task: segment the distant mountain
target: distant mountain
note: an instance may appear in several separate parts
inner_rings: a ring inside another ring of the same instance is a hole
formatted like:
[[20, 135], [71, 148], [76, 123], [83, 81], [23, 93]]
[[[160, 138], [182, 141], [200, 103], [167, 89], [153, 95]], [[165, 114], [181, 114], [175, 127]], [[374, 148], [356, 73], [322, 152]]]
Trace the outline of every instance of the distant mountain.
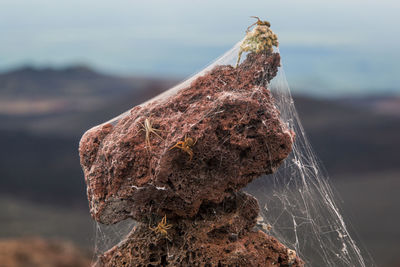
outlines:
[[397, 154], [400, 147], [400, 118], [399, 114], [391, 114], [381, 113], [374, 109], [363, 105], [353, 105], [351, 101], [346, 101], [342, 99], [327, 100], [307, 98], [299, 96], [295, 98], [295, 103], [301, 120], [312, 145], [323, 162], [330, 174], [341, 174], [375, 172], [396, 170], [400, 171], [400, 167]]
[[26, 67], [0, 74], [0, 129], [6, 130], [10, 129], [40, 133], [70, 134], [79, 135], [92, 123], [98, 123], [117, 115], [121, 112], [121, 108], [126, 110], [161, 92], [177, 82], [173, 80], [158, 79], [143, 77], [119, 77], [102, 74], [84, 66], [75, 66], [63, 69], [45, 68], [41, 69]]
[[[99, 73], [85, 66], [74, 66], [62, 69], [46, 68], [34, 68], [28, 66], [0, 74], [0, 115], [17, 115], [21, 116], [38, 115], [52, 115], [59, 112], [92, 110], [104, 106], [115, 99], [125, 97], [129, 95], [134, 98], [142, 99], [142, 95], [153, 95], [157, 93], [160, 84], [166, 85], [170, 84], [170, 80], [157, 79], [142, 77], [120, 77], [107, 75]], [[157, 90], [154, 93], [145, 91]]]
[[74, 66], [62, 69], [46, 68], [36, 68], [29, 66], [24, 67], [0, 74], [0, 94], [3, 96], [24, 97], [31, 96], [43, 96], [47, 97], [54, 96], [72, 96], [95, 94], [111, 94], [123, 90], [130, 90], [132, 85], [128, 82], [120, 78], [100, 74], [89, 68], [84, 66]]
[[391, 115], [396, 116], [400, 116], [400, 96], [394, 95], [375, 95], [377, 96], [357, 97], [353, 97], [349, 98], [339, 99], [339, 101], [348, 105], [371, 110], [372, 111], [381, 114]]

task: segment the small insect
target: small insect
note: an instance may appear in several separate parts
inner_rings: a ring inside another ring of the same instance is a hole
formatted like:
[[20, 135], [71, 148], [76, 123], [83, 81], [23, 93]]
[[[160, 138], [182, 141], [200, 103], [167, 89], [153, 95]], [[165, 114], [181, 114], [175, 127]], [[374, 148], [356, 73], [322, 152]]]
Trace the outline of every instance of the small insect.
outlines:
[[272, 225], [268, 223], [266, 223], [264, 222], [264, 218], [262, 216], [258, 216], [256, 220], [257, 221], [256, 225], [260, 227], [266, 232], [270, 232], [272, 229]]
[[145, 131], [145, 139], [146, 147], [151, 150], [150, 135], [152, 133], [162, 140], [165, 140], [156, 132], [162, 132], [162, 130], [157, 129], [153, 128], [152, 124], [149, 118], [146, 118], [144, 122], [144, 126], [142, 123], [140, 123], [143, 128], [140, 129], [139, 132], [144, 131]]
[[159, 233], [160, 234], [164, 237], [170, 241], [171, 241], [171, 239], [168, 234], [168, 230], [172, 228], [172, 226], [171, 224], [167, 224], [166, 218], [166, 214], [158, 224], [157, 227], [151, 228], [153, 227], [150, 227], [148, 228], [157, 234]]
[[[242, 52], [258, 53], [262, 52], [271, 53], [273, 52], [273, 46], [278, 47], [278, 39], [276, 35], [270, 28], [270, 23], [267, 21], [261, 21], [257, 16], [252, 16], [252, 18], [256, 18], [258, 20], [248, 27], [246, 31], [246, 35], [243, 41], [240, 46], [237, 60], [236, 64], [236, 68], [238, 67], [241, 59]], [[254, 25], [258, 25], [254, 29], [250, 31], [250, 30]]]
[[178, 148], [189, 154], [190, 158], [189, 161], [191, 161], [193, 157], [193, 152], [191, 148], [192, 147], [196, 144], [197, 140], [195, 141], [194, 142], [193, 138], [185, 136], [185, 137], [184, 141], [179, 141], [172, 147], [168, 150], [172, 150], [174, 148]]
[[297, 254], [296, 256], [296, 251], [291, 249], [287, 249], [288, 261], [289, 264], [293, 264], [296, 260]]
[[257, 20], [258, 21], [254, 23], [247, 28], [246, 32], [249, 32], [250, 28], [255, 25], [260, 25], [269, 27], [271, 26], [269, 22], [267, 21], [263, 21], [258, 18], [260, 17], [255, 16], [251, 16], [251, 18], [256, 18]]

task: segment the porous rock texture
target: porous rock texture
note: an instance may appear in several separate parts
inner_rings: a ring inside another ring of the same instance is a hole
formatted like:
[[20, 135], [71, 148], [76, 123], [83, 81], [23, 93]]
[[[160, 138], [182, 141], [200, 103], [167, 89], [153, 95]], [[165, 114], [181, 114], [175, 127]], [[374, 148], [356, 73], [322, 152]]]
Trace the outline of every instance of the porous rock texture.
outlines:
[[[97, 266], [222, 266], [304, 266], [303, 261], [297, 257], [295, 252], [287, 248], [276, 239], [257, 229], [256, 220], [259, 215], [259, 207], [256, 198], [238, 191], [260, 175], [273, 173], [291, 151], [294, 135], [281, 120], [268, 86], [270, 80], [276, 75], [280, 62], [279, 53], [250, 53], [244, 62], [236, 68], [228, 65], [218, 65], [208, 72], [192, 81], [190, 85], [165, 98], [154, 100], [134, 108], [115, 122], [101, 125], [86, 132], [81, 140], [80, 147], [81, 164], [84, 171], [91, 214], [96, 221], [106, 224], [113, 224], [130, 217], [138, 221], [127, 238], [100, 256], [97, 262]], [[180, 143], [181, 148], [173, 146]]]
[[203, 203], [194, 219], [185, 219], [166, 221], [172, 225], [172, 230], [168, 232], [168, 238], [151, 230], [148, 226], [142, 223], [135, 227], [125, 240], [105, 253], [98, 259], [97, 266], [136, 266], [140, 267], [161, 266], [191, 266], [226, 267], [249, 266], [253, 267], [262, 266], [272, 267], [281, 266], [293, 267], [304, 266], [302, 260], [297, 257], [294, 251], [288, 249], [273, 237], [269, 236], [260, 230], [254, 229], [259, 210], [257, 199], [245, 193], [235, 193], [225, 198], [221, 204], [209, 203]]
[[[245, 61], [236, 68], [229, 65], [219, 65], [193, 81], [191, 85], [164, 99], [153, 101], [141, 106], [134, 107], [129, 113], [114, 124], [101, 125], [90, 130], [82, 137], [80, 145], [81, 164], [84, 171], [91, 214], [95, 220], [107, 224], [113, 224], [129, 217], [142, 222], [149, 222], [152, 216], [163, 216], [167, 213], [169, 218], [192, 218], [197, 214], [202, 203], [209, 202], [219, 203], [227, 196], [241, 189], [254, 179], [262, 175], [273, 173], [291, 151], [294, 134], [279, 118], [279, 112], [275, 106], [273, 97], [267, 87], [269, 81], [276, 75], [280, 62], [279, 53], [253, 53], [248, 55]], [[178, 141], [184, 141], [185, 137], [191, 137], [196, 142], [190, 149], [194, 152], [192, 161], [188, 153], [178, 148], [171, 149]], [[144, 128], [146, 118], [150, 122], [161, 138], [150, 132], [148, 134], [150, 146], [146, 146], [146, 132]]]

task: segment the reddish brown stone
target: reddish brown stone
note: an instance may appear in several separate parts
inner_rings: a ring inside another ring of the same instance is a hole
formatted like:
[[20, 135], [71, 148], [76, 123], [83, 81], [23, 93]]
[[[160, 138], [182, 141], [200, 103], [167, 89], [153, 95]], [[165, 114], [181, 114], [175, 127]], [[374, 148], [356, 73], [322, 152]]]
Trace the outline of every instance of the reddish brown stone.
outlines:
[[[101, 223], [112, 224], [130, 217], [146, 223], [154, 216], [162, 217], [165, 213], [170, 218], [193, 218], [203, 203], [213, 202], [219, 203], [226, 197], [242, 188], [254, 179], [264, 174], [272, 173], [290, 153], [294, 135], [279, 118], [279, 113], [270, 92], [266, 87], [269, 80], [275, 76], [279, 65], [279, 54], [250, 54], [244, 62], [237, 68], [230, 66], [217, 66], [206, 74], [194, 80], [190, 86], [165, 99], [155, 101], [133, 108], [129, 114], [118, 121], [114, 126], [108, 125], [100, 126], [88, 131], [82, 138], [80, 146], [81, 163], [84, 170], [88, 191], [88, 197], [92, 216]], [[145, 132], [141, 130], [146, 118], [150, 120], [154, 128], [161, 130], [162, 140], [150, 133], [151, 148], [146, 148]], [[177, 148], [169, 149], [178, 142], [184, 140], [185, 136], [193, 138], [196, 142], [192, 149], [194, 154], [190, 162], [188, 153]]]
[[127, 239], [102, 255], [97, 262], [97, 266], [140, 266], [144, 267], [151, 266], [211, 266], [253, 267], [262, 266], [273, 267], [285, 266], [290, 267], [304, 266], [303, 262], [297, 257], [294, 251], [288, 249], [277, 240], [261, 231], [253, 229], [258, 212], [257, 200], [247, 194], [239, 193], [226, 198], [220, 205], [211, 203], [202, 205], [199, 212], [193, 220], [182, 219], [166, 221], [173, 226], [168, 231], [169, 239], [162, 235], [154, 232], [145, 224], [140, 224], [134, 228]]

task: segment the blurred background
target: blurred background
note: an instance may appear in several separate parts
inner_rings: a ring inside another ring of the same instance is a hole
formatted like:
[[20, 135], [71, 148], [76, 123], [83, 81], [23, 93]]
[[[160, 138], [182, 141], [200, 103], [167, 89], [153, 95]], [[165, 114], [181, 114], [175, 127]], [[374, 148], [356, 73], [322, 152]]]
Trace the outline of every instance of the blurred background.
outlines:
[[255, 21], [248, 17], [254, 15], [270, 21], [272, 30], [278, 35], [283, 66], [307, 135], [314, 149], [326, 168], [337, 194], [337, 200], [346, 222], [351, 225], [356, 242], [371, 254], [378, 266], [391, 267], [400, 266], [400, 163], [400, 66], [400, 1], [340, 0], [330, 2], [313, 0], [247, 1], [201, 1], [157, 0], [141, 1], [125, 0], [105, 1], [83, 0], [58, 1], [44, 0], [0, 0], [0, 252], [0, 266], [61, 266], [86, 266], [90, 263], [95, 242], [95, 225], [89, 215], [83, 175], [79, 164], [78, 143], [84, 131], [117, 115], [172, 86], [200, 70], [243, 38], [247, 27]]

